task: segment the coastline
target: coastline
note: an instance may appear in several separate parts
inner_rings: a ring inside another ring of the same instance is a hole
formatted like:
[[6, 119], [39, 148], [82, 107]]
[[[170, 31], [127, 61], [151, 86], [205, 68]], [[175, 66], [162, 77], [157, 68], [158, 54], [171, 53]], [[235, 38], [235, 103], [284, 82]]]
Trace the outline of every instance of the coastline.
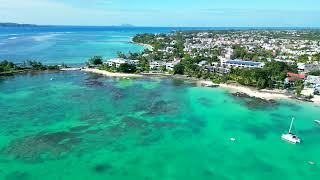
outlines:
[[[266, 100], [297, 100], [302, 101], [301, 99], [297, 99], [291, 95], [285, 90], [279, 90], [275, 89], [271, 90], [265, 89], [259, 90], [252, 87], [243, 86], [238, 84], [226, 84], [224, 83], [220, 84], [216, 84], [211, 81], [192, 78], [184, 76], [175, 75], [163, 73], [142, 73], [138, 74], [120, 73], [115, 73], [97, 69], [91, 68], [65, 68], [60, 70], [65, 71], [75, 71], [80, 70], [80, 71], [92, 73], [99, 74], [110, 77], [125, 77], [129, 78], [156, 77], [160, 77], [158, 76], [174, 78], [184, 80], [188, 80], [193, 81], [197, 83], [197, 85], [202, 86], [215, 87], [225, 89], [229, 92], [232, 93], [244, 93], [251, 97], [258, 98]], [[311, 103], [318, 104], [320, 105], [320, 96], [316, 96], [313, 98]]]
[[143, 46], [148, 49], [148, 50], [153, 51], [153, 46], [149, 44], [139, 43], [133, 42], [133, 41], [130, 43], [138, 45]]
[[275, 89], [271, 90], [265, 89], [260, 90], [250, 87], [240, 85], [236, 84], [223, 84], [225, 83], [220, 84], [216, 84], [210, 81], [200, 80], [199, 79], [199, 83], [202, 85], [209, 86], [216, 86], [225, 89], [231, 93], [235, 93], [237, 92], [246, 94], [251, 97], [262, 99], [270, 101], [271, 100], [294, 100], [307, 102], [315, 104], [320, 105], [320, 96], [316, 96], [310, 101], [305, 101], [301, 99], [297, 99], [297, 98], [291, 95], [285, 90], [279, 90]]
[[203, 84], [211, 86], [215, 85], [220, 87], [221, 88], [229, 90], [232, 93], [238, 92], [247, 94], [248, 95], [251, 97], [253, 97], [268, 100], [291, 99], [293, 98], [284, 90], [270, 90], [264, 89], [260, 90], [250, 87], [248, 87], [236, 84], [226, 84], [224, 83], [220, 84], [216, 84], [210, 81], [200, 81], [201, 84]]
[[102, 70], [91, 68], [83, 68], [85, 69], [81, 69], [81, 71], [92, 73], [94, 73], [103, 75], [111, 77], [143, 77], [143, 75], [137, 74], [121, 73], [114, 73]]

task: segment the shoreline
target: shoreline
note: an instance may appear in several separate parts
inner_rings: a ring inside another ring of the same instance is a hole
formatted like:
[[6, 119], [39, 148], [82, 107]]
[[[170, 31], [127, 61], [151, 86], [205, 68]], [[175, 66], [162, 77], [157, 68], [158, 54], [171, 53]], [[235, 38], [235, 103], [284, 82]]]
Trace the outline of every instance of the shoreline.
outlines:
[[143, 77], [143, 75], [137, 74], [121, 73], [114, 73], [102, 70], [91, 68], [83, 68], [85, 69], [80, 69], [80, 71], [82, 71], [92, 73], [104, 75], [110, 77], [133, 77], [137, 78], [138, 77]]
[[252, 87], [243, 86], [238, 84], [226, 84], [224, 83], [220, 84], [216, 84], [210, 81], [200, 80], [199, 79], [199, 83], [203, 85], [210, 86], [215, 86], [220, 88], [225, 89], [231, 93], [237, 93], [237, 92], [246, 94], [251, 97], [256, 98], [262, 99], [270, 101], [271, 100], [293, 100], [307, 102], [312, 103], [318, 105], [320, 105], [320, 96], [316, 96], [309, 101], [304, 100], [291, 95], [285, 90], [281, 90], [275, 89], [271, 90], [265, 89], [259, 90]]
[[270, 90], [264, 89], [260, 90], [250, 87], [248, 87], [236, 84], [226, 84], [224, 83], [220, 84], [216, 84], [210, 81], [200, 81], [201, 84], [203, 84], [211, 86], [217, 86], [221, 88], [229, 90], [232, 93], [238, 92], [247, 94], [248, 95], [251, 97], [253, 97], [268, 100], [290, 99], [293, 99], [293, 97], [288, 94], [286, 90], [279, 90], [273, 89], [275, 90]]
[[[138, 74], [120, 73], [115, 73], [97, 69], [91, 68], [66, 68], [61, 71], [80, 71], [92, 73], [99, 74], [110, 77], [120, 77], [135, 78], [150, 77], [148, 78], [157, 77], [166, 77], [184, 80], [193, 81], [199, 86], [203, 86], [221, 88], [226, 90], [231, 93], [244, 93], [251, 97], [256, 98], [262, 99], [270, 101], [271, 100], [294, 100], [303, 101], [303, 100], [296, 98], [290, 94], [285, 90], [279, 90], [275, 89], [271, 90], [265, 89], [259, 90], [252, 87], [243, 86], [238, 84], [225, 84], [227, 83], [216, 84], [211, 81], [198, 79], [185, 76], [181, 75], [175, 75], [164, 73], [142, 73]], [[316, 104], [320, 105], [320, 96], [315, 96], [310, 103]]]
[[153, 49], [154, 49], [152, 45], [148, 44], [141, 43], [137, 43], [132, 41], [131, 43], [134, 44], [142, 46], [146, 48], [151, 51], [153, 51]]

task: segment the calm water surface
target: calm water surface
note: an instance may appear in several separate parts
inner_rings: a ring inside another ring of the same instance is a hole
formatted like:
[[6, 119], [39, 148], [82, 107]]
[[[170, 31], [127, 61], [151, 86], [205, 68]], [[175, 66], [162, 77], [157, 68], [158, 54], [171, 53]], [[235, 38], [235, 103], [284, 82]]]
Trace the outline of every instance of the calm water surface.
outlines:
[[[320, 127], [314, 124], [312, 120], [320, 118], [319, 106], [293, 101], [282, 101], [275, 104], [253, 100], [233, 97], [226, 90], [198, 87], [187, 81], [157, 78], [151, 79], [117, 79], [79, 72], [59, 72], [22, 75], [0, 78], [0, 179], [27, 179], [44, 180], [60, 179], [64, 180], [77, 179], [152, 179], [156, 180], [171, 179], [282, 179], [320, 179]], [[295, 132], [302, 137], [303, 143], [299, 145], [292, 145], [281, 140], [279, 136], [287, 130], [292, 116], [296, 116]], [[309, 161], [317, 162], [310, 166]], [[234, 142], [229, 138], [237, 138]]]

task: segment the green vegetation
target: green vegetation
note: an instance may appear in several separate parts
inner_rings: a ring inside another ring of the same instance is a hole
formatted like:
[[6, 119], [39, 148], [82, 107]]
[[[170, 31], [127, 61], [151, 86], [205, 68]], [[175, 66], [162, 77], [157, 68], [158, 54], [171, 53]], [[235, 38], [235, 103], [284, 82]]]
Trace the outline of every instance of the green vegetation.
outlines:
[[296, 94], [299, 98], [301, 95], [301, 93], [304, 88], [304, 85], [302, 80], [300, 79], [295, 81], [295, 87], [296, 89], [295, 92], [296, 90]]
[[55, 65], [52, 66], [48, 65], [44, 65], [40, 62], [36, 61], [28, 60], [18, 65], [6, 60], [0, 62], [0, 75], [11, 75], [17, 73], [32, 71], [36, 71], [53, 70], [59, 70], [59, 66]]
[[312, 56], [312, 61], [320, 61], [320, 53], [316, 54]]
[[126, 64], [121, 64], [118, 69], [119, 72], [126, 73], [135, 73], [137, 69], [136, 68], [134, 65], [129, 64], [125, 63]]
[[103, 58], [100, 56], [94, 56], [92, 57], [88, 60], [87, 65], [89, 66], [93, 65], [94, 66], [103, 64]]
[[13, 63], [6, 60], [2, 61], [0, 63], [0, 73], [5, 72], [7, 72], [12, 71], [17, 69], [16, 65]]
[[173, 70], [174, 74], [178, 74], [183, 75], [185, 70], [185, 68], [183, 64], [181, 63], [177, 64], [176, 66], [174, 66]]
[[[234, 59], [250, 60], [255, 61], [262, 60], [268, 58], [273, 58], [272, 51], [268, 51], [261, 48], [255, 48], [253, 52], [249, 51], [244, 47], [240, 45], [234, 45], [233, 47], [234, 53], [232, 57]], [[262, 56], [263, 58], [263, 59], [261, 58]]]
[[[260, 89], [267, 88], [275, 88], [273, 87], [279, 88], [284, 81], [287, 76], [287, 72], [297, 72], [297, 68], [296, 66], [288, 65], [282, 62], [280, 62], [272, 61], [265, 64], [266, 65], [262, 68], [246, 69], [232, 69], [230, 74], [228, 75], [229, 79], [238, 82], [239, 84], [256, 87]], [[281, 81], [281, 84], [277, 83]]]
[[314, 71], [307, 73], [310, 75], [316, 76], [320, 76], [320, 70], [316, 70], [318, 71]]
[[302, 63], [307, 63], [308, 61], [309, 60], [307, 55], [302, 55], [298, 57], [297, 62]]

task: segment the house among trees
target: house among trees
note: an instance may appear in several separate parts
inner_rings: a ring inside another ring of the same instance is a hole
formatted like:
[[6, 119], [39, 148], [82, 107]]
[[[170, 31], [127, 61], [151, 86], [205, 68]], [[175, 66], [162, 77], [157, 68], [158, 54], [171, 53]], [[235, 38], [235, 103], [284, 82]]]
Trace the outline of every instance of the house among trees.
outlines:
[[298, 74], [290, 72], [287, 73], [287, 78], [285, 80], [285, 84], [291, 84], [291, 85], [295, 84], [296, 81], [300, 80], [304, 81], [305, 77], [306, 78], [305, 74]]

